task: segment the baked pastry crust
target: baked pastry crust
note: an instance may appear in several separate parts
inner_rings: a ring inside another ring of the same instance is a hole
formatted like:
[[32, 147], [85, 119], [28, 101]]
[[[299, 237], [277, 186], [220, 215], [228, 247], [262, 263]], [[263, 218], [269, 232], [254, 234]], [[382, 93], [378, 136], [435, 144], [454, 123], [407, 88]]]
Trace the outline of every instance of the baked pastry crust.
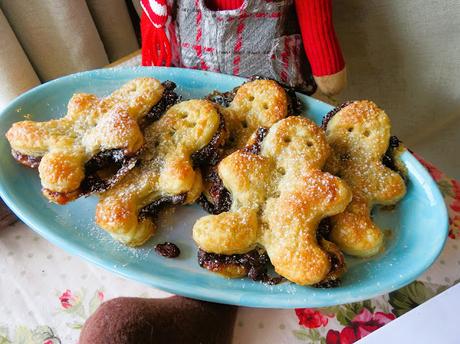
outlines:
[[144, 142], [143, 134], [139, 126], [140, 121], [162, 97], [164, 88], [160, 82], [153, 78], [137, 78], [127, 83], [105, 98], [99, 99], [95, 95], [80, 93], [73, 95], [68, 104], [67, 113], [64, 117], [46, 122], [24, 121], [15, 123], [7, 132], [6, 136], [11, 145], [13, 153], [17, 160], [27, 165], [32, 166], [28, 161], [39, 161], [38, 168], [44, 195], [51, 201], [62, 204], [79, 197], [82, 193], [80, 189], [81, 184], [85, 177], [85, 163], [101, 152], [112, 150], [122, 150], [124, 155], [133, 156], [139, 151]]
[[347, 254], [362, 257], [368, 257], [376, 254], [382, 249], [384, 238], [382, 231], [371, 219], [370, 212], [375, 204], [392, 205], [399, 201], [407, 193], [403, 178], [396, 172], [387, 167], [382, 163], [382, 159], [389, 146], [391, 124], [388, 115], [374, 103], [370, 101], [356, 101], [347, 104], [330, 117], [326, 129], [327, 140], [333, 149], [333, 153], [327, 163], [326, 169], [346, 181], [353, 191], [353, 199], [344, 212], [332, 217], [332, 229], [330, 238]]
[[331, 262], [329, 254], [317, 242], [316, 232], [321, 219], [342, 212], [351, 200], [351, 192], [346, 184], [338, 178], [321, 170], [331, 152], [323, 131], [311, 121], [302, 117], [292, 116], [278, 122], [271, 127], [260, 145], [260, 154], [255, 154], [252, 149], [240, 149], [223, 159], [218, 166], [218, 173], [233, 199], [230, 211], [204, 217], [198, 220], [193, 227], [193, 238], [200, 248], [206, 252], [229, 255], [245, 253], [260, 245], [264, 247], [277, 273], [300, 285], [311, 285], [324, 281], [331, 270]]
[[189, 100], [174, 105], [158, 120], [145, 129], [145, 135], [146, 145], [139, 158], [138, 165], [134, 168], [115, 186], [101, 195], [96, 210], [96, 223], [119, 241], [130, 246], [139, 246], [149, 239], [155, 230], [154, 218], [160, 208], [170, 204], [191, 204], [198, 198], [202, 191], [202, 179], [199, 169], [195, 168], [193, 158], [194, 154], [205, 148], [221, 130], [221, 117], [214, 104], [205, 100]]

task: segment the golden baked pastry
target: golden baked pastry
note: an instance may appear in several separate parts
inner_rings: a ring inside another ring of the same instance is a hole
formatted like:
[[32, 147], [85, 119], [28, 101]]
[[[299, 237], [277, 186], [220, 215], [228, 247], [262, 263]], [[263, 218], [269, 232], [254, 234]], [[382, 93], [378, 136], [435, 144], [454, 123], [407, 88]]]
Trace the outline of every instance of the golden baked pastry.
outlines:
[[[13, 156], [20, 162], [30, 167], [38, 167], [43, 193], [49, 200], [60, 204], [64, 204], [92, 191], [89, 185], [82, 185], [88, 172], [93, 172], [98, 162], [108, 168], [111, 162], [122, 167], [116, 176], [117, 178], [135, 165], [135, 159], [131, 160], [143, 145], [144, 139], [139, 123], [162, 98], [165, 88], [157, 79], [144, 77], [132, 80], [105, 98], [99, 99], [95, 95], [80, 93], [73, 95], [68, 104], [67, 113], [64, 117], [45, 122], [25, 121], [14, 123], [5, 136], [11, 144]], [[95, 156], [97, 161], [93, 161], [86, 165]]]
[[[225, 120], [226, 136], [226, 141], [224, 149], [214, 160], [209, 162], [210, 166], [214, 165], [221, 159], [238, 149], [243, 148], [250, 137], [260, 127], [270, 127], [275, 123], [288, 116], [292, 101], [285, 90], [280, 84], [273, 80], [254, 80], [246, 83], [237, 88], [232, 100], [219, 108]], [[207, 211], [215, 214], [227, 210], [230, 204], [228, 195], [217, 175], [215, 168], [211, 167], [204, 171], [205, 187], [204, 195], [200, 198], [200, 202]], [[210, 98], [216, 101], [214, 93]]]
[[300, 285], [312, 285], [327, 279], [329, 273], [334, 274], [329, 250], [318, 243], [316, 232], [321, 219], [340, 213], [345, 209], [351, 198], [351, 192], [346, 184], [337, 177], [321, 170], [331, 152], [323, 130], [311, 121], [302, 117], [292, 116], [278, 122], [269, 129], [264, 138], [258, 135], [260, 143], [254, 138], [249, 146], [244, 149], [238, 150], [222, 160], [218, 166], [218, 174], [233, 198], [230, 211], [204, 217], [198, 220], [193, 227], [193, 238], [200, 248], [206, 252], [229, 255], [244, 253], [254, 249], [258, 244], [264, 247], [277, 273]]
[[142, 244], [151, 237], [155, 230], [154, 219], [161, 208], [171, 204], [189, 204], [194, 202], [202, 192], [202, 181], [201, 174], [196, 165], [202, 160], [206, 160], [203, 156], [204, 152], [212, 151], [208, 145], [220, 145], [218, 138], [223, 127], [223, 122], [219, 113], [212, 102], [205, 100], [189, 100], [174, 105], [158, 120], [145, 129], [145, 134], [146, 145], [139, 158], [138, 165], [129, 172], [121, 181], [108, 191], [100, 195], [100, 199], [96, 209], [96, 223], [119, 241], [130, 246], [137, 246]]
[[406, 189], [403, 178], [397, 173], [383, 164], [382, 159], [389, 145], [391, 127], [389, 118], [385, 112], [370, 101], [356, 101], [346, 104], [327, 117], [326, 130], [327, 140], [333, 149], [333, 153], [327, 163], [326, 169], [346, 181], [353, 191], [353, 199], [344, 212], [332, 217], [332, 229], [330, 237], [345, 253], [356, 256], [367, 257], [374, 255], [383, 247], [383, 234], [381, 230], [372, 220], [370, 214], [371, 209], [375, 204], [390, 205], [395, 204], [405, 195]]
[[269, 127], [278, 121], [284, 118], [288, 115], [288, 106], [289, 100], [285, 90], [276, 81], [270, 80], [254, 80], [241, 85], [236, 92], [234, 97], [228, 107], [222, 107], [221, 111], [224, 117], [226, 128], [229, 134], [225, 149], [224, 155], [227, 155], [236, 150], [244, 147], [247, 141], [257, 128], [262, 127]]

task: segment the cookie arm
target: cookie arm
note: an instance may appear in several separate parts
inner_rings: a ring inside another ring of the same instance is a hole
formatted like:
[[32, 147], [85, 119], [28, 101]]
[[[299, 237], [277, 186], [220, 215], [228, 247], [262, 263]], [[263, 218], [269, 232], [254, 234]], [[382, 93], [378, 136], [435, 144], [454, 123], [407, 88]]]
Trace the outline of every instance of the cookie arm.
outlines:
[[403, 179], [397, 172], [393, 171], [379, 163], [380, 167], [379, 165], [376, 169], [376, 173], [369, 177], [373, 179], [369, 184], [373, 186], [372, 200], [370, 201], [373, 203], [385, 205], [389, 205], [394, 204], [400, 200], [404, 196], [406, 192], [406, 187]]

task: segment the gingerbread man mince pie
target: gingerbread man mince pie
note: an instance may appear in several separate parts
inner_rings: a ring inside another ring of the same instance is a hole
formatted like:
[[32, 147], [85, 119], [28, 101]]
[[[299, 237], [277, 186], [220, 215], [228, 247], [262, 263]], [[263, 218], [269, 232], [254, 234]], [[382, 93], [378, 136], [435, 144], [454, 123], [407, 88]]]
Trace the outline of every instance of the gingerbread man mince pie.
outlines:
[[198, 198], [202, 191], [202, 180], [199, 168], [200, 162], [207, 161], [206, 154], [220, 148], [222, 142], [219, 138], [223, 129], [223, 120], [214, 104], [206, 100], [189, 100], [174, 105], [157, 121], [145, 129], [145, 135], [146, 145], [138, 160], [138, 165], [134, 168], [115, 186], [101, 195], [96, 210], [96, 221], [98, 225], [110, 233], [113, 237], [130, 246], [139, 246], [149, 239], [155, 230], [154, 220], [162, 208], [174, 204], [191, 204]]
[[[145, 142], [140, 125], [149, 120], [153, 120], [172, 103], [176, 102], [177, 96], [173, 91], [175, 85], [170, 82], [161, 83], [153, 78], [137, 78], [127, 83], [105, 98], [100, 99], [91, 94], [76, 93], [68, 102], [68, 112], [64, 117], [46, 122], [24, 121], [13, 124], [6, 136], [11, 145], [13, 157], [22, 164], [33, 168], [38, 167], [43, 193], [48, 199], [59, 204], [64, 204], [83, 195], [104, 190], [111, 186], [124, 174], [135, 165], [136, 155]], [[105, 170], [102, 176], [96, 173], [101, 169]]]
[[327, 280], [330, 273], [336, 277], [330, 252], [317, 241], [317, 228], [322, 219], [342, 212], [351, 200], [351, 190], [341, 179], [321, 170], [331, 152], [323, 130], [308, 119], [302, 117], [292, 116], [277, 122], [260, 138], [259, 143], [252, 141], [248, 147], [236, 151], [221, 161], [218, 166], [219, 175], [232, 197], [232, 203], [230, 211], [204, 217], [198, 220], [193, 227], [193, 238], [202, 251], [225, 255], [242, 254], [260, 246], [264, 248], [277, 273], [300, 285], [312, 285]]
[[370, 101], [353, 101], [345, 104], [328, 115], [323, 125], [326, 129], [327, 140], [333, 149], [333, 153], [327, 163], [327, 170], [345, 180], [352, 189], [353, 199], [344, 212], [331, 218], [332, 228], [330, 238], [346, 253], [354, 256], [367, 257], [374, 255], [382, 249], [384, 238], [382, 231], [372, 220], [370, 212], [375, 204], [392, 205], [402, 199], [406, 192], [404, 180], [399, 173], [385, 166], [383, 159], [389, 146], [391, 125], [389, 118], [385, 112]]
[[298, 106], [295, 95], [290, 94], [277, 82], [273, 80], [257, 79], [243, 84], [232, 93], [221, 94], [213, 93], [208, 98], [220, 104], [219, 108], [224, 118], [226, 133], [224, 149], [210, 162], [211, 167], [204, 171], [205, 191], [199, 202], [208, 212], [216, 214], [229, 209], [230, 201], [228, 192], [223, 186], [218, 176], [215, 166], [218, 161], [238, 149], [243, 148], [248, 140], [259, 127], [269, 128], [275, 123], [296, 111]]

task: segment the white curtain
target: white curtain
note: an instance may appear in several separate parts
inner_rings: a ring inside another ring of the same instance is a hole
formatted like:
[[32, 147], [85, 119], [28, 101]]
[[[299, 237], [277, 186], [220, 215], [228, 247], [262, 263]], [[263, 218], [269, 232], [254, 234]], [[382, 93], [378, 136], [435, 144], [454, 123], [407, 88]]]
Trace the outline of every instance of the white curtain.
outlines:
[[340, 100], [355, 99], [371, 99], [385, 109], [392, 119], [393, 131], [410, 147], [453, 177], [460, 180], [460, 0], [438, 0], [434, 1], [416, 0], [405, 1], [395, 0], [334, 0], [334, 20], [338, 36], [343, 48], [349, 74], [349, 83], [344, 93], [340, 95]]
[[123, 0], [0, 0], [0, 36], [2, 44], [0, 46], [0, 109], [22, 92], [38, 84], [60, 76], [84, 70], [99, 68], [140, 48], [139, 47], [129, 15], [126, 4]]

